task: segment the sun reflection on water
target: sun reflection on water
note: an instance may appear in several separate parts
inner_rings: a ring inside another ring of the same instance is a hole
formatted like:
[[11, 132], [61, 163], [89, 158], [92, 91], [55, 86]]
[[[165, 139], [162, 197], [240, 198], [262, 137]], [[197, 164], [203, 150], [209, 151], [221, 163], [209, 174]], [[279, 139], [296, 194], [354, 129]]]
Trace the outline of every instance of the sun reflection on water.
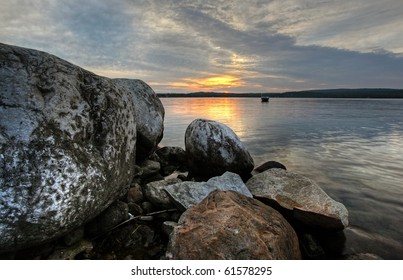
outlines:
[[194, 119], [199, 118], [203, 118], [216, 121], [221, 122], [229, 126], [241, 139], [245, 135], [246, 127], [242, 117], [242, 111], [239, 104], [236, 99], [230, 98], [188, 98], [184, 99], [180, 99], [181, 103], [170, 108], [173, 114], [186, 116], [187, 118], [190, 116]]

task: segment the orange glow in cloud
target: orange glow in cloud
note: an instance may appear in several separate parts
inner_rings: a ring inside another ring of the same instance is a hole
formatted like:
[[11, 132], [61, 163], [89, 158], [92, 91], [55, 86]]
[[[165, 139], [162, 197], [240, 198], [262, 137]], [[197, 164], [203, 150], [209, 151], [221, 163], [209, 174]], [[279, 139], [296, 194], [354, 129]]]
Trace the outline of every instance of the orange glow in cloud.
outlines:
[[[190, 91], [211, 91], [230, 92], [226, 89], [230, 89], [236, 87], [243, 86], [245, 83], [238, 78], [234, 76], [228, 75], [220, 75], [204, 78], [185, 78], [180, 81], [176, 82], [169, 82], [164, 85], [168, 87], [172, 89]], [[162, 85], [164, 84], [158, 83], [151, 83], [149, 84], [153, 86], [158, 85]]]
[[202, 87], [211, 87], [228, 88], [238, 86], [242, 83], [240, 81], [238, 78], [231, 76], [217, 76], [213, 77], [200, 79], [190, 79], [190, 81], [192, 81], [198, 85]]

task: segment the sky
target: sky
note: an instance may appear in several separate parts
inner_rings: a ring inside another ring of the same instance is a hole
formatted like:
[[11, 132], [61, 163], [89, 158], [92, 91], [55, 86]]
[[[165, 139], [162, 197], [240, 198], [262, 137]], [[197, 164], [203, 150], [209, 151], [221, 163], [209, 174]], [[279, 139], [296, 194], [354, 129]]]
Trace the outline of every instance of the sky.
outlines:
[[196, 91], [243, 92], [278, 92], [313, 89], [344, 88], [403, 88], [403, 0], [339, 0], [335, 1], [317, 0], [226, 0], [63, 0], [0, 0], [0, 42], [44, 51], [55, 55], [102, 76], [113, 78], [130, 78], [143, 80], [157, 92], [192, 92]]

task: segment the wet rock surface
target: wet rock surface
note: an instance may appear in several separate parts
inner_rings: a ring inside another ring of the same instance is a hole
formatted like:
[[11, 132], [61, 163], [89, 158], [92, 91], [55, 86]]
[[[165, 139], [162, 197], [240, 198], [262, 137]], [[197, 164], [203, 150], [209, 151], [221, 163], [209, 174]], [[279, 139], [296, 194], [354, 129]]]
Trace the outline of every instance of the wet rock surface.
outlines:
[[300, 254], [297, 235], [282, 215], [270, 207], [258, 201], [235, 192], [225, 192], [216, 190], [212, 192], [200, 203], [188, 209], [181, 217], [171, 236], [166, 255], [168, 259], [275, 259], [300, 259]]

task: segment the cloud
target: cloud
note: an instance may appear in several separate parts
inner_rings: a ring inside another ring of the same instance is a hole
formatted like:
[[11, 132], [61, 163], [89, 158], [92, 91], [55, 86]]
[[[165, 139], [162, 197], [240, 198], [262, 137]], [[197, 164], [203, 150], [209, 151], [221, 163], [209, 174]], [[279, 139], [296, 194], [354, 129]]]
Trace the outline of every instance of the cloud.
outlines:
[[[156, 91], [181, 92], [192, 90], [219, 90], [236, 92], [255, 91], [280, 91], [316, 88], [351, 87], [403, 87], [402, 77], [403, 73], [403, 21], [401, 17], [403, 6], [399, 0], [315, 1], [280, 0], [268, 1], [257, 0], [243, 1], [205, 0], [161, 1], [107, 0], [69, 1], [47, 0], [30, 1], [20, 0], [10, 1], [0, 0], [2, 7], [0, 11], [0, 41], [7, 43], [43, 50], [52, 53], [99, 74], [112, 77], [140, 78], [151, 84]], [[230, 83], [209, 83], [218, 77], [229, 77]]]
[[380, 1], [357, 0], [355, 1], [308, 1], [306, 5], [301, 7], [300, 1], [290, 0], [277, 8], [278, 13], [273, 13], [272, 20], [279, 24], [275, 27], [280, 33], [289, 35], [295, 37], [297, 44], [306, 46], [315, 45], [351, 50], [361, 52], [376, 52], [379, 47], [395, 54], [401, 55], [403, 52], [403, 39], [402, 34], [403, 19], [401, 15], [403, 12], [403, 6], [401, 1], [392, 0]]

